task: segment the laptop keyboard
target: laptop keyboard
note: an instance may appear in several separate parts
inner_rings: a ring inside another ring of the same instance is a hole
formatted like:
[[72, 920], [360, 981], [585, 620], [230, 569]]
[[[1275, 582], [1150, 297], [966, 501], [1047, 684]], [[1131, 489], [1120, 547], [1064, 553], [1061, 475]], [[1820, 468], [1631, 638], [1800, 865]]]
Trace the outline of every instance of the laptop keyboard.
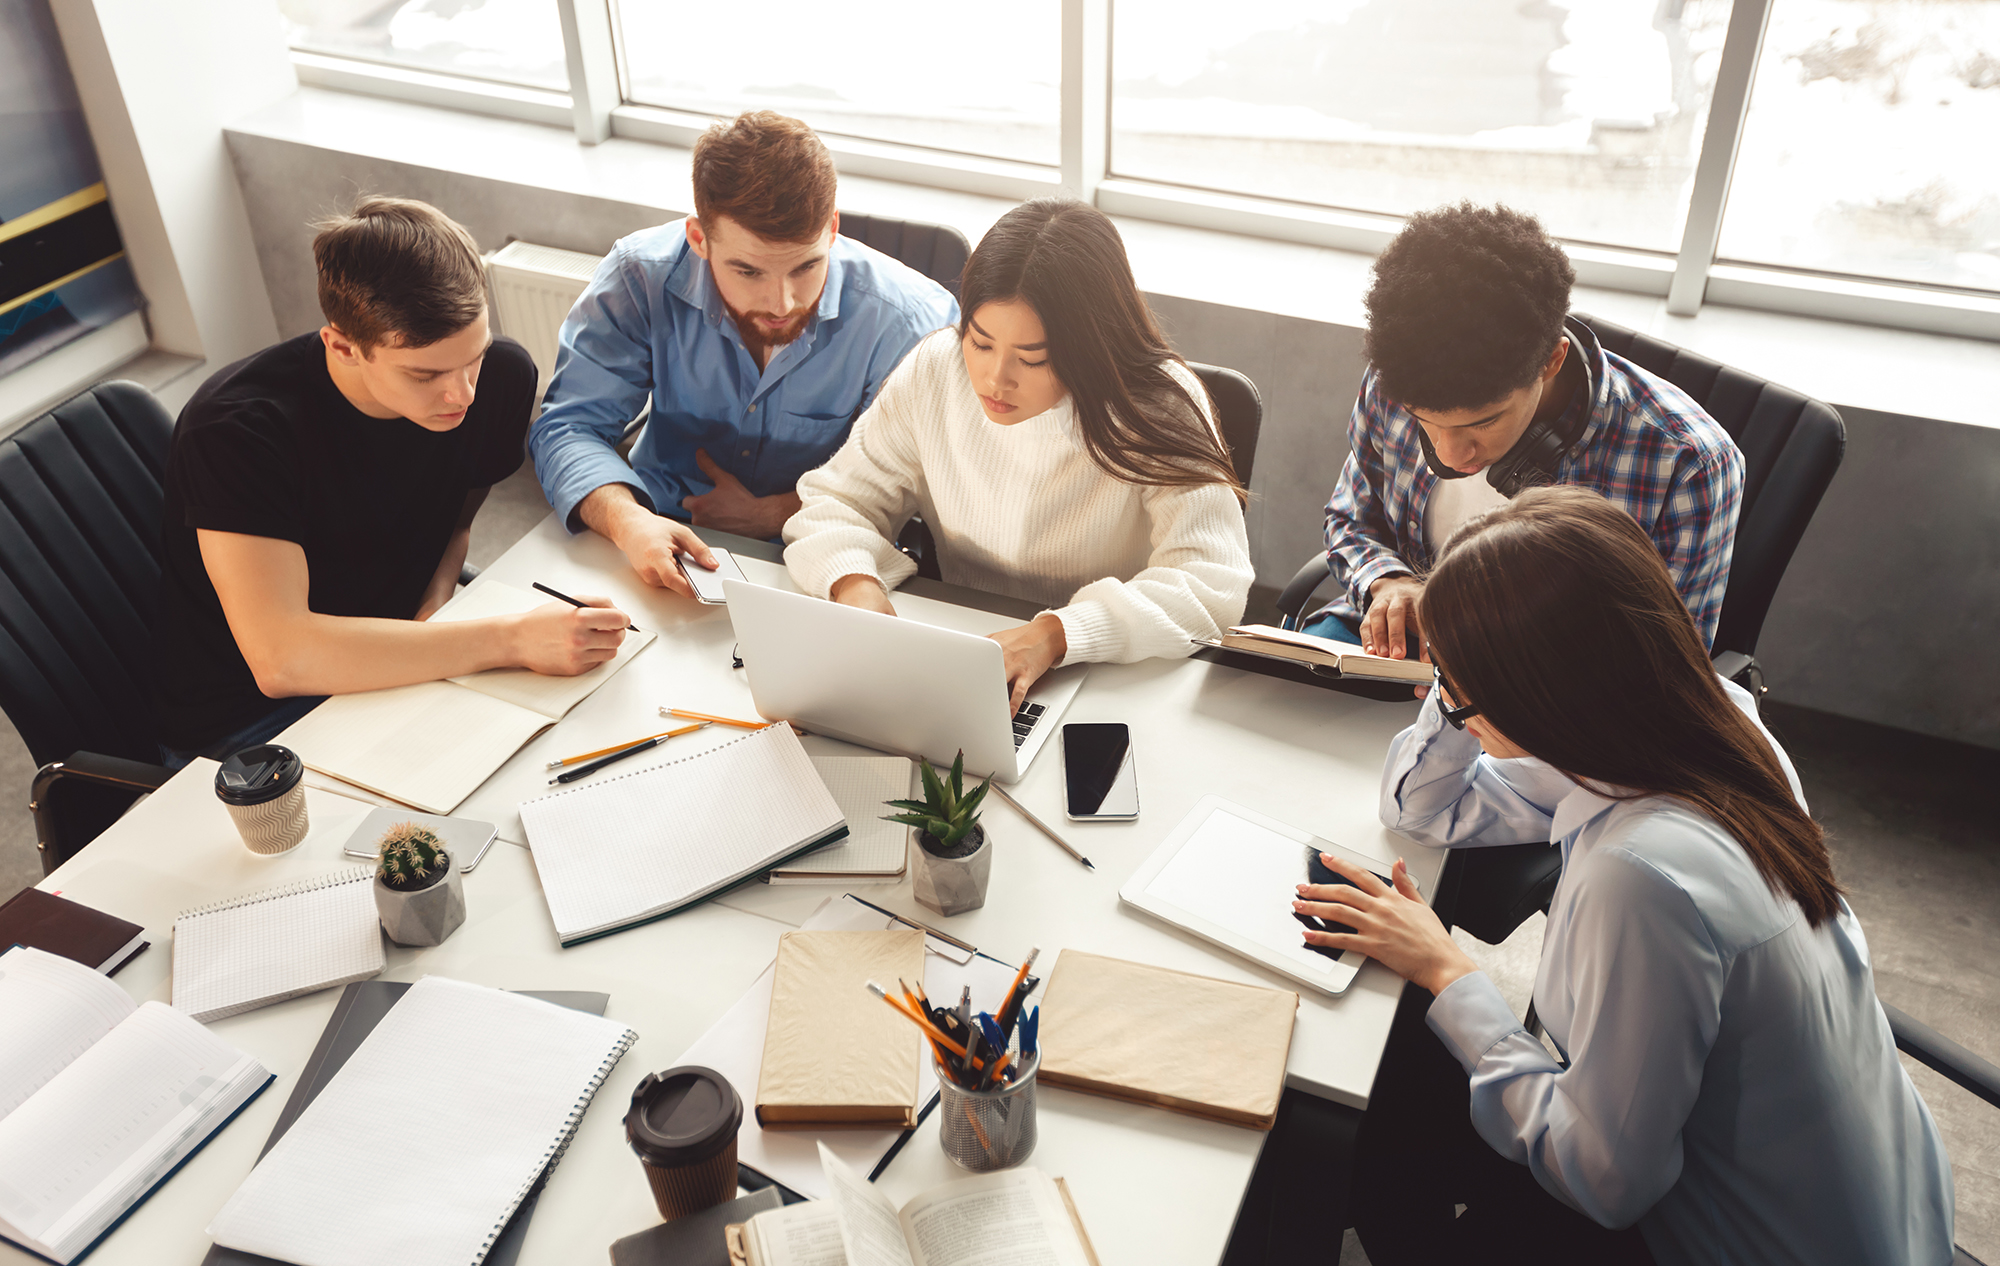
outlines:
[[1027, 703], [1012, 717], [1013, 739], [1014, 747], [1018, 750], [1024, 743], [1045, 714], [1045, 705], [1037, 703]]

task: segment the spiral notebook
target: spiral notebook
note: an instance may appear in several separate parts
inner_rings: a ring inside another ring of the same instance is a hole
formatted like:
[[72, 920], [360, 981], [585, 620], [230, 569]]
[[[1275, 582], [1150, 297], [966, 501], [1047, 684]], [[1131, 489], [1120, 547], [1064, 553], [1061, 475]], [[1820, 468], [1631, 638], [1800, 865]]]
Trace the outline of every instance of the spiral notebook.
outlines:
[[385, 952], [372, 890], [373, 868], [354, 867], [183, 912], [175, 921], [173, 942], [172, 1005], [199, 1022], [208, 1023], [282, 1000], [374, 976], [385, 968]]
[[[621, 1023], [517, 994], [434, 976], [422, 979], [404, 995], [246, 1178], [207, 1229], [220, 1245], [305, 1266], [478, 1266], [536, 1183], [559, 1162], [595, 1094], [638, 1035]], [[392, 1198], [397, 1175], [409, 1179]]]
[[778, 723], [681, 760], [586, 783], [520, 804], [521, 818], [561, 944], [566, 947], [676, 912], [797, 856], [845, 837], [849, 831], [842, 812], [790, 727]]

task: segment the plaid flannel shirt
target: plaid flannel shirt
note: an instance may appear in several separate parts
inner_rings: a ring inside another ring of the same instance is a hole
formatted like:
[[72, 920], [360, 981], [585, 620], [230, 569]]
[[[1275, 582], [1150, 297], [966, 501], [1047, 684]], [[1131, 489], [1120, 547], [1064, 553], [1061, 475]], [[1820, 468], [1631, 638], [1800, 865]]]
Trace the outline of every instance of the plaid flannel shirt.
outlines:
[[[1586, 428], [1558, 466], [1555, 482], [1591, 487], [1631, 514], [1653, 540], [1704, 641], [1712, 645], [1726, 588], [1744, 478], [1743, 457], [1731, 437], [1679, 388], [1614, 354], [1603, 352], [1585, 326], [1571, 317], [1572, 350], [1588, 356], [1595, 391]], [[1348, 427], [1351, 451], [1326, 509], [1327, 566], [1346, 592], [1326, 609], [1354, 622], [1366, 610], [1370, 586], [1386, 575], [1422, 572], [1431, 561], [1424, 534], [1424, 517], [1436, 479], [1423, 456], [1415, 415], [1382, 394], [1373, 369], [1366, 373]]]

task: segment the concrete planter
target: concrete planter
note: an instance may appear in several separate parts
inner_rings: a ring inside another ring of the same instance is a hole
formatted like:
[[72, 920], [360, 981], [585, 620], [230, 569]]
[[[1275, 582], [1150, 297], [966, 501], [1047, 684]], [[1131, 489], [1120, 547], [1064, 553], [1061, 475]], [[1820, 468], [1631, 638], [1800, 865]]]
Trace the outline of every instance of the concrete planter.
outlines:
[[964, 856], [947, 858], [936, 857], [924, 846], [925, 836], [918, 832], [915, 842], [916, 862], [913, 871], [913, 894], [919, 903], [939, 914], [949, 916], [982, 907], [986, 900], [992, 852], [985, 829], [982, 825], [975, 828], [968, 838], [978, 841], [973, 850]]
[[466, 911], [460, 872], [446, 854], [444, 874], [429, 886], [413, 891], [403, 891], [386, 886], [378, 874], [372, 886], [381, 923], [392, 941], [400, 945], [416, 947], [438, 945], [465, 921]]

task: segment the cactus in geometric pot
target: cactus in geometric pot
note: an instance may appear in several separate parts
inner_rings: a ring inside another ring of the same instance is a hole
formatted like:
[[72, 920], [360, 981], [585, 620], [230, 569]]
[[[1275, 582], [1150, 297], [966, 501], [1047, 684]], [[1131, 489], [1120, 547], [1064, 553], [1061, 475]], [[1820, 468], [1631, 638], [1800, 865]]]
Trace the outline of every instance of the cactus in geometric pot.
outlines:
[[402, 822], [391, 827], [379, 840], [376, 881], [373, 886], [379, 917], [392, 942], [408, 946], [429, 946], [439, 944], [464, 922], [466, 914], [460, 874], [436, 833], [417, 822]]

